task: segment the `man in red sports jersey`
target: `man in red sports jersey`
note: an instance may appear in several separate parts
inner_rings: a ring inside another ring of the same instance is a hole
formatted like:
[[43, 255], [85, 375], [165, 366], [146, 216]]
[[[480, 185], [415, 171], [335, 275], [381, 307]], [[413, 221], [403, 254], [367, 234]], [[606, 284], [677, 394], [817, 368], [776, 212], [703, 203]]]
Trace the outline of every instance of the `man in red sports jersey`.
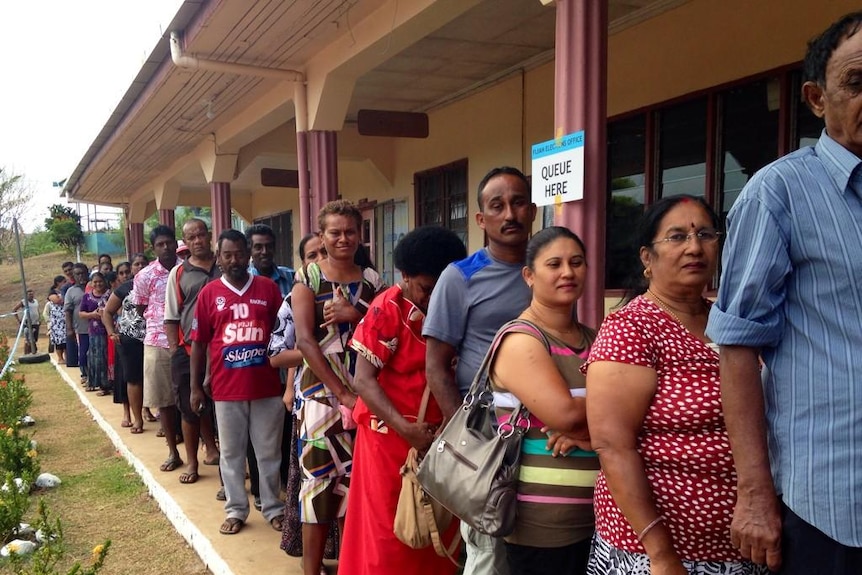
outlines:
[[228, 228], [218, 238], [217, 261], [222, 271], [222, 277], [205, 285], [199, 292], [191, 334], [191, 407], [201, 409], [204, 404], [203, 384], [206, 367], [206, 349], [210, 352], [211, 389], [215, 407], [221, 455], [221, 470], [226, 496], [225, 508], [227, 516], [219, 531], [228, 536], [240, 532], [249, 515], [249, 502], [245, 487], [245, 465], [247, 442], [251, 439], [259, 468], [262, 514], [274, 529], [281, 531], [283, 504], [278, 500], [281, 434], [272, 432], [282, 428], [284, 415], [279, 374], [268, 362], [266, 350], [282, 298], [279, 288], [272, 280], [261, 276], [252, 276], [248, 271], [250, 252], [244, 233]]

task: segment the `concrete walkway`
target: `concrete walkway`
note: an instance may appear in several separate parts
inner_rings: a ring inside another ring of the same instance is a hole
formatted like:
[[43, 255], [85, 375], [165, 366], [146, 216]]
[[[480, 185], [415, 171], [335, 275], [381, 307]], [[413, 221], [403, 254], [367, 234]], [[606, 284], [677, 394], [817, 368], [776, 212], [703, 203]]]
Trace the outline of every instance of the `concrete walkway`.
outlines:
[[[145, 422], [143, 434], [131, 434], [128, 428], [121, 427], [122, 406], [114, 404], [111, 396], [98, 396], [94, 393], [87, 393], [81, 385], [79, 369], [57, 364], [52, 354], [51, 360], [66, 383], [73, 389], [118, 450], [134, 468], [166, 516], [214, 575], [259, 575], [263, 573], [275, 573], [287, 575], [301, 575], [301, 560], [289, 556], [280, 549], [281, 533], [273, 530], [260, 513], [250, 505], [251, 512], [247, 523], [239, 534], [229, 536], [221, 535], [218, 530], [225, 517], [222, 503], [215, 499], [219, 484], [217, 467], [203, 465], [203, 449], [200, 454], [200, 478], [196, 484], [180, 485], [178, 478], [185, 466], [169, 473], [158, 470], [168, 453], [164, 439], [155, 437], [159, 427], [158, 422]], [[331, 574], [335, 572], [335, 563], [327, 562]], [[179, 445], [180, 456], [185, 459], [184, 447]]]

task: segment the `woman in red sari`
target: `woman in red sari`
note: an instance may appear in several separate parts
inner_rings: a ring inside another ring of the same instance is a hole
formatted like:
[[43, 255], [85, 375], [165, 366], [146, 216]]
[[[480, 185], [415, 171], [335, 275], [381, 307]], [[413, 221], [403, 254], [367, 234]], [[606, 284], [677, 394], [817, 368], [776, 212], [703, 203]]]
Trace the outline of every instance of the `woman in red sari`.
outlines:
[[437, 556], [433, 548], [413, 549], [400, 542], [393, 533], [393, 524], [401, 483], [400, 471], [411, 445], [423, 453], [431, 444], [434, 429], [442, 422], [442, 414], [432, 395], [427, 406], [425, 422], [418, 424], [416, 420], [425, 387], [425, 343], [421, 331], [431, 292], [444, 268], [450, 263], [467, 257], [465, 247], [456, 234], [441, 227], [425, 227], [415, 229], [403, 237], [393, 252], [394, 265], [402, 273], [402, 280], [376, 297], [355, 332], [350, 345], [359, 354], [353, 385], [359, 396], [353, 414], [358, 426], [354, 447], [353, 464], [343, 544], [339, 562], [339, 575], [384, 575], [388, 574], [443, 575], [454, 573], [455, 567], [447, 558]]

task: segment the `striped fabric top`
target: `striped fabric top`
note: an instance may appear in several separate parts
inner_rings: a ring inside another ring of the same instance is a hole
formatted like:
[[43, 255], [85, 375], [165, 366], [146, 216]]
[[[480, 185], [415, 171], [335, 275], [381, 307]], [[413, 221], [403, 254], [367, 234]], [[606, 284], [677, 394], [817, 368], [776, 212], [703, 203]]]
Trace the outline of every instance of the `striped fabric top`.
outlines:
[[760, 348], [765, 365], [764, 392], [771, 464], [775, 484], [785, 503], [804, 520], [843, 545], [862, 548], [862, 362], [859, 357], [862, 340], [862, 160], [823, 132], [815, 147], [801, 149], [760, 170], [745, 187], [728, 217], [728, 238], [724, 250], [721, 284], [706, 332], [715, 343]]
[[[530, 427], [522, 444], [522, 453], [518, 489], [518, 511], [515, 531], [505, 539], [509, 542], [521, 545], [549, 548], [566, 546], [590, 538], [594, 532], [593, 489], [599, 467], [598, 458], [594, 452], [575, 450], [564, 457], [554, 458], [546, 448], [547, 436], [540, 431], [544, 424], [531, 414]], [[561, 374], [568, 383], [573, 396], [585, 394], [585, 378], [579, 370], [589, 353], [589, 347], [583, 350], [576, 350], [544, 331], [549, 344], [551, 356]], [[499, 388], [491, 381], [498, 420], [505, 421], [520, 402], [511, 394]], [[542, 340], [542, 335], [533, 325], [518, 323], [508, 327], [504, 333], [524, 333]], [[583, 328], [590, 344], [596, 335], [591, 329]]]

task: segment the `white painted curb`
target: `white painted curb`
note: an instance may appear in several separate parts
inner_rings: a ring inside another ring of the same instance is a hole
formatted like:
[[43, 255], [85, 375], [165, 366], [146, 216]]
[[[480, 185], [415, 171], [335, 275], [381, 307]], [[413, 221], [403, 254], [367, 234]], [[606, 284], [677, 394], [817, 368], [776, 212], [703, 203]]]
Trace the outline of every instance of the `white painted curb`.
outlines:
[[181, 507], [155, 478], [150, 471], [131, 451], [122, 440], [120, 436], [93, 405], [88, 396], [78, 382], [74, 380], [57, 363], [54, 356], [51, 356], [51, 362], [60, 375], [79, 397], [82, 404], [86, 406], [96, 423], [102, 428], [117, 450], [133, 467], [167, 518], [200, 558], [213, 575], [235, 575], [228, 564], [217, 552], [210, 541], [187, 516]]

